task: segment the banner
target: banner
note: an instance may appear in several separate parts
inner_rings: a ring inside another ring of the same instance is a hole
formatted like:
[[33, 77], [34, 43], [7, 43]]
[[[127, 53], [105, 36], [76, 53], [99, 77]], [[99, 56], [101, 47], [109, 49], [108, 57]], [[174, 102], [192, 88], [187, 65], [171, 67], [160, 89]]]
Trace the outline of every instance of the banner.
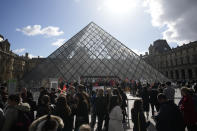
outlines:
[[50, 88], [54, 88], [57, 89], [58, 87], [58, 79], [56, 78], [49, 78], [49, 80]]
[[98, 89], [103, 89], [104, 91], [104, 86], [93, 86], [93, 90], [96, 91]]

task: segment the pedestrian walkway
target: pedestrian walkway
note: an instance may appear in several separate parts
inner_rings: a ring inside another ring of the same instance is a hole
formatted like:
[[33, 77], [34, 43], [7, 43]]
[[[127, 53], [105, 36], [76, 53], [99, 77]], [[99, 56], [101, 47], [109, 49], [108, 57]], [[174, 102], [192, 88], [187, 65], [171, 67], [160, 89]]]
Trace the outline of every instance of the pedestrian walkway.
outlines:
[[[129, 121], [126, 122], [129, 122], [124, 125], [124, 126], [126, 130], [127, 131], [133, 131], [133, 124], [131, 120], [131, 111], [130, 113], [132, 106], [133, 108], [133, 104], [135, 99], [139, 99], [138, 97], [134, 97], [128, 93], [127, 92], [128, 102], [128, 112], [127, 112], [129, 117]], [[151, 107], [149, 113], [149, 117], [148, 119], [150, 122], [151, 123], [147, 130], [150, 131], [156, 131], [155, 125], [155, 121], [152, 119], [152, 115], [151, 110], [152, 112]], [[175, 102], [177, 105], [180, 100], [181, 94], [179, 89], [176, 89], [175, 97], [176, 99], [175, 98]]]

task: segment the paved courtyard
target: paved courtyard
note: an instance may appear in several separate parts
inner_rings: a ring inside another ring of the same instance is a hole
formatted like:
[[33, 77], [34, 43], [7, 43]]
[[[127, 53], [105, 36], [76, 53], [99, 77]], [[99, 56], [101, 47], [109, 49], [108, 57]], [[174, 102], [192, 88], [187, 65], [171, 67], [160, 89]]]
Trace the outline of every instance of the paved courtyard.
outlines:
[[[129, 122], [128, 122], [126, 126], [125, 124], [126, 130], [127, 131], [133, 131], [133, 124], [131, 120], [131, 112], [130, 114], [131, 109], [133, 106], [134, 100], [132, 99], [139, 99], [136, 97], [134, 97], [129, 94], [127, 94], [128, 100], [129, 98], [128, 108], [129, 112], [128, 110], [129, 118]], [[151, 106], [150, 109], [149, 116], [149, 120], [151, 123], [149, 127], [148, 126], [148, 131], [156, 131], [155, 127], [155, 123], [153, 119], [151, 117], [152, 115], [151, 110]], [[179, 89], [176, 89], [175, 99], [176, 97], [175, 102], [177, 105], [180, 100], [181, 94]]]

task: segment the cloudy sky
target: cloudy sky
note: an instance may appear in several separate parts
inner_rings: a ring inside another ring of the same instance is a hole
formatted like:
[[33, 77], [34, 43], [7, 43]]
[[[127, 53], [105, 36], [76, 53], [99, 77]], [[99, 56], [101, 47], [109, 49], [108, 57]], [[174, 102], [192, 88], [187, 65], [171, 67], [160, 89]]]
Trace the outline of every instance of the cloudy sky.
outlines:
[[11, 48], [16, 54], [23, 55], [26, 51], [32, 56], [30, 57], [39, 56], [47, 57], [49, 55], [61, 45], [82, 29], [85, 26], [92, 21], [94, 22], [138, 54], [148, 51], [149, 45], [158, 39], [166, 39], [172, 48], [185, 43], [197, 40], [197, 19], [196, 15], [197, 9], [197, 0], [0, 0], [0, 10], [1, 14], [0, 19], [0, 33], [11, 42]]

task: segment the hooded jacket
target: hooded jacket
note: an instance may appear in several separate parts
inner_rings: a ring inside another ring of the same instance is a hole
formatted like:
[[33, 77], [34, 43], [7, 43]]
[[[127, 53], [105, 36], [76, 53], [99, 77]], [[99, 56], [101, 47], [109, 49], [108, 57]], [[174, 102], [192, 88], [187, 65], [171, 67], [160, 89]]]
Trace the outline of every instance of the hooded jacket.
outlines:
[[[29, 131], [41, 131], [41, 130], [44, 125], [44, 123], [47, 119], [47, 115], [45, 115], [41, 117], [34, 121], [30, 126]], [[63, 128], [64, 126], [63, 120], [59, 117], [57, 116], [51, 115], [51, 119], [57, 120], [56, 121], [59, 125], [60, 128]]]
[[10, 129], [11, 129], [13, 125], [16, 121], [18, 117], [18, 110], [26, 112], [29, 112], [30, 111], [30, 107], [28, 103], [19, 103], [18, 105], [14, 106], [9, 106], [9, 105], [4, 109], [5, 115], [5, 121], [3, 126], [2, 131], [10, 131]]

